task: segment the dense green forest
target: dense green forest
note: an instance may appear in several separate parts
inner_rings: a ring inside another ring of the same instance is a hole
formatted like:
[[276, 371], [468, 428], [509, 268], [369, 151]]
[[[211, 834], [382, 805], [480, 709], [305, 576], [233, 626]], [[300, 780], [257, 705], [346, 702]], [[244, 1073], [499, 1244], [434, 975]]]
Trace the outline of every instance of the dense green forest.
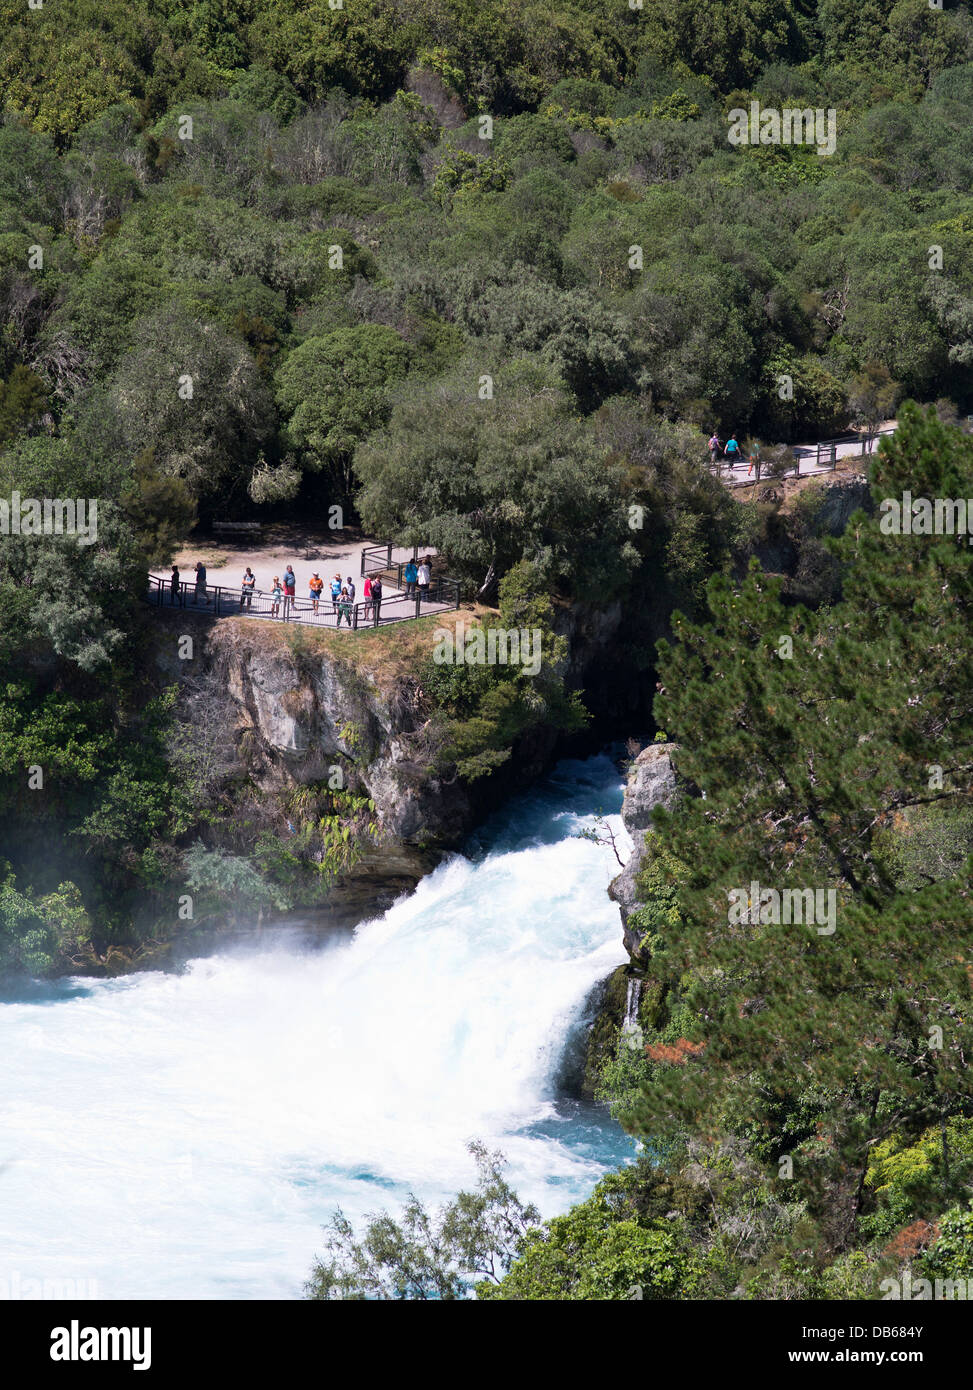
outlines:
[[[549, 666], [534, 683], [484, 671], [428, 673], [426, 697], [444, 732], [435, 756], [468, 782], [491, 774], [532, 726], [579, 727], [586, 714], [549, 668], [563, 657], [553, 609], [651, 599], [673, 631], [659, 657], [636, 621], [625, 638], [632, 682], [662, 681], [655, 719], [677, 745], [689, 795], [666, 821], [642, 878], [648, 1053], [619, 1050], [604, 1076], [604, 1095], [653, 1152], [557, 1222], [540, 1228], [481, 1153], [482, 1189], [453, 1222], [453, 1256], [431, 1275], [423, 1214], [379, 1252], [371, 1292], [421, 1287], [454, 1297], [507, 1231], [490, 1294], [505, 1297], [863, 1296], [907, 1258], [970, 1277], [973, 1104], [969, 1093], [970, 557], [952, 538], [886, 537], [862, 513], [799, 591], [745, 568], [767, 516], [736, 501], [706, 468], [708, 434], [793, 444], [901, 413], [902, 430], [873, 466], [873, 495], [973, 496], [973, 445], [957, 421], [973, 411], [973, 21], [968, 5], [917, 0], [600, 0], [544, 6], [528, 0], [135, 0], [127, 6], [0, 0], [0, 498], [98, 498], [98, 543], [25, 535], [0, 536], [0, 966], [46, 974], [137, 934], [135, 904], [191, 881], [271, 907], [289, 902], [281, 859], [265, 836], [240, 831], [244, 789], [205, 786], [183, 751], [174, 691], [149, 684], [145, 573], [213, 518], [322, 515], [335, 504], [370, 534], [438, 547], [473, 598], [545, 630]], [[729, 935], [714, 906], [730, 882], [804, 883], [809, 868], [838, 893], [844, 926], [833, 942], [797, 931]], [[754, 103], [835, 112], [836, 146], [729, 143], [729, 113]], [[340, 1261], [315, 1275], [320, 1297], [361, 1292]], [[352, 792], [315, 806], [346, 826], [364, 815]], [[794, 637], [793, 662], [773, 656], [781, 633]], [[352, 1233], [339, 1228], [335, 1248], [354, 1264]], [[31, 784], [39, 766], [56, 797]]]
[[[438, 545], [472, 592], [495, 601], [500, 579], [523, 562], [516, 588], [583, 601], [648, 591], [693, 612], [708, 577], [744, 554], [759, 520], [733, 505], [700, 467], [711, 428], [780, 441], [812, 437], [889, 413], [904, 395], [973, 406], [973, 209], [970, 198], [973, 29], [965, 6], [933, 11], [920, 0], [872, 4], [851, 18], [836, 4], [582, 6], [321, 4], [5, 6], [0, 55], [0, 288], [4, 304], [0, 372], [0, 494], [100, 498], [98, 545], [5, 535], [0, 568], [4, 688], [0, 766], [8, 825], [33, 817], [69, 833], [90, 893], [166, 882], [204, 813], [166, 749], [173, 716], [162, 691], [146, 703], [138, 597], [146, 563], [163, 564], [197, 517], [277, 515], [338, 504], [373, 533]], [[470, 688], [439, 691], [453, 717], [456, 758], [482, 773], [551, 702]], [[836, 109], [839, 139], [831, 157], [804, 146], [730, 146], [726, 113], [749, 99]], [[23, 892], [8, 878], [5, 920], [44, 939], [35, 887], [71, 937], [82, 906], [31, 857], [35, 836], [16, 836]], [[57, 771], [57, 809], [24, 788], [33, 764]], [[652, 663], [633, 635], [633, 669]]]

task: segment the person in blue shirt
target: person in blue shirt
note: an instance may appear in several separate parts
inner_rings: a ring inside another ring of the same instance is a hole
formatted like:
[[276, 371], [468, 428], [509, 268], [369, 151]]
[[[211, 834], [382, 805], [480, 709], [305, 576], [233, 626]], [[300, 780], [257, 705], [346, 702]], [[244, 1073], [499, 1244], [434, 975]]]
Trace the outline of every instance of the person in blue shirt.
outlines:
[[407, 597], [413, 597], [415, 593], [416, 584], [418, 576], [418, 568], [414, 559], [410, 559], [406, 566], [404, 571], [405, 591]]
[[738, 459], [740, 453], [739, 444], [732, 433], [726, 444], [724, 451], [724, 455], [731, 460], [731, 464], [735, 463]]

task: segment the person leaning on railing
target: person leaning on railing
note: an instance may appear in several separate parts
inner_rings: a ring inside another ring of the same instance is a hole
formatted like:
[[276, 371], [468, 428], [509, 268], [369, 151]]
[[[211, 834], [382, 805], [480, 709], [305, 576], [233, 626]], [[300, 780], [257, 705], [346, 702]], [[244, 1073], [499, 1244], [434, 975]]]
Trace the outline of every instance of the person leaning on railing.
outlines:
[[248, 565], [242, 580], [240, 606], [241, 610], [251, 608], [252, 601], [255, 585], [255, 577], [250, 567]]

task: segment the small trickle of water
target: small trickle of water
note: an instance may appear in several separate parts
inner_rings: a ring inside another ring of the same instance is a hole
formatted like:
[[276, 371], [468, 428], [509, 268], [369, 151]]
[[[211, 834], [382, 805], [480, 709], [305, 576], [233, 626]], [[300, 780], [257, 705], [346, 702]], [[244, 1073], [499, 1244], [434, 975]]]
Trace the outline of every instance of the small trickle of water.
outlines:
[[623, 1028], [628, 1032], [634, 1031], [637, 1026], [638, 1012], [642, 990], [642, 981], [634, 977], [629, 977], [628, 984]]

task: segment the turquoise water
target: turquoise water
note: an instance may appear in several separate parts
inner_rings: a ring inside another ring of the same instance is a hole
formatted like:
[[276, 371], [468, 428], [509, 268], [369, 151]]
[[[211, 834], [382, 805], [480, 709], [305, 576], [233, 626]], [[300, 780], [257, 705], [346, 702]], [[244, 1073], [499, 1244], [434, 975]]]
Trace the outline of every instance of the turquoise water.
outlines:
[[72, 980], [25, 986], [0, 1005], [0, 1047], [6, 1062], [0, 1097], [0, 1280], [68, 1281], [101, 1297], [246, 1298], [298, 1296], [321, 1242], [321, 1226], [338, 1205], [354, 1220], [383, 1208], [395, 1212], [410, 1191], [435, 1204], [476, 1177], [465, 1143], [476, 1137], [506, 1153], [512, 1186], [551, 1216], [588, 1194], [601, 1173], [633, 1157], [634, 1144], [600, 1108], [574, 1099], [565, 1088], [565, 1050], [578, 1033], [590, 989], [624, 959], [617, 909], [604, 892], [618, 868], [610, 849], [573, 837], [605, 812], [627, 848], [620, 820], [621, 777], [609, 757], [559, 763], [550, 778], [492, 819], [471, 842], [384, 914], [327, 948], [313, 950], [285, 931], [268, 947], [194, 959], [178, 974], [150, 972], [109, 981]]

